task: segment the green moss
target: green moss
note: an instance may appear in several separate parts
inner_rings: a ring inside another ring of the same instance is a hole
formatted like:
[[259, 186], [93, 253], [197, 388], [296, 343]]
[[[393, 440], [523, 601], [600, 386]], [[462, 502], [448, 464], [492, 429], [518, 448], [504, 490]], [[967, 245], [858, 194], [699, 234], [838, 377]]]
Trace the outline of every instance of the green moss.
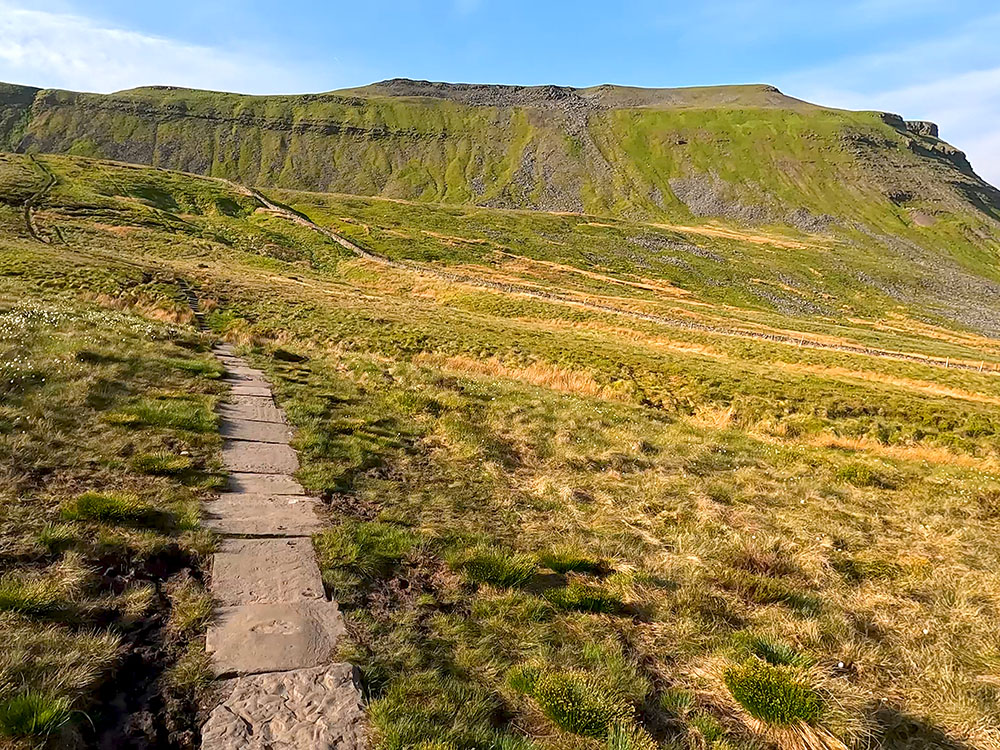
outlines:
[[819, 718], [823, 704], [818, 693], [804, 682], [798, 673], [786, 667], [773, 666], [756, 659], [751, 659], [740, 665], [732, 665], [725, 671], [724, 680], [734, 699], [753, 717], [769, 724], [780, 726], [790, 726], [800, 722], [813, 723]]

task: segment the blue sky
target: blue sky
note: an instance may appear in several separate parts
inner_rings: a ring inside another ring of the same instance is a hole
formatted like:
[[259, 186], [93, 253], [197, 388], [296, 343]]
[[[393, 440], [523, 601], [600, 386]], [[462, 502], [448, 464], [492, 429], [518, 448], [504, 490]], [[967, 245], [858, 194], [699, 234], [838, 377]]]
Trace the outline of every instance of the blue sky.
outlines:
[[399, 76], [437, 80], [535, 84], [591, 85], [605, 82], [646, 86], [675, 86], [757, 82], [773, 83], [789, 94], [831, 106], [895, 111], [911, 119], [931, 119], [941, 124], [943, 137], [968, 152], [979, 173], [999, 185], [1000, 177], [1000, 5], [978, 0], [881, 0], [826, 2], [763, 0], [689, 2], [472, 0], [279, 3], [259, 0], [143, 2], [115, 0], [0, 0], [0, 80], [44, 86], [107, 92], [138, 85], [159, 83], [256, 93], [324, 91]]

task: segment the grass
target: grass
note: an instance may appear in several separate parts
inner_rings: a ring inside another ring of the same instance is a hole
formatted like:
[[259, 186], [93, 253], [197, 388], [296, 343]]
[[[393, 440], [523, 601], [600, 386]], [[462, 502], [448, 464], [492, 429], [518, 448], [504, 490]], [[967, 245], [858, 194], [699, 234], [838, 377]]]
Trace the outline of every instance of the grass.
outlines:
[[467, 578], [474, 582], [505, 588], [513, 588], [527, 583], [535, 573], [536, 567], [535, 561], [531, 556], [498, 547], [487, 547], [474, 550], [468, 558], [460, 563], [460, 568]]
[[544, 567], [559, 573], [579, 572], [584, 573], [599, 573], [603, 569], [600, 561], [592, 559], [583, 552], [572, 548], [559, 548], [539, 553], [538, 558], [538, 564]]
[[215, 417], [203, 403], [195, 402], [185, 398], [142, 399], [109, 416], [116, 423], [131, 426], [158, 427], [185, 430], [202, 433], [215, 431]]
[[546, 592], [546, 598], [555, 605], [562, 609], [598, 613], [616, 614], [622, 611], [624, 604], [618, 597], [598, 586], [572, 581], [569, 585], [563, 588], [556, 588]]
[[65, 521], [97, 521], [105, 523], [141, 525], [150, 519], [153, 509], [149, 504], [133, 494], [110, 494], [90, 491], [82, 494], [74, 500], [67, 503], [62, 507], [61, 514]]
[[54, 733], [70, 721], [72, 707], [67, 699], [33, 691], [25, 691], [0, 700], [0, 735], [19, 738], [46, 738]]
[[740, 665], [729, 666], [724, 675], [725, 682], [732, 696], [750, 716], [771, 725], [790, 726], [803, 722], [808, 724], [816, 722], [822, 712], [822, 701], [818, 693], [803, 682], [801, 678], [787, 668], [772, 665], [756, 660], [750, 660]]
[[[197, 288], [211, 325], [264, 369], [295, 430], [303, 484], [329, 504], [331, 524], [314, 539], [325, 583], [339, 602], [349, 629], [337, 657], [360, 668], [376, 747], [555, 747], [609, 741], [569, 733], [506, 679], [513, 668], [531, 663], [541, 675], [573, 675], [600, 688], [574, 698], [574, 707], [615, 696], [630, 708], [621, 743], [651, 737], [670, 748], [757, 747], [778, 737], [734, 699], [718, 665], [771, 667], [822, 696], [821, 729], [848, 745], [886, 737], [884, 750], [906, 747], [903, 727], [956, 744], [988, 748], [996, 732], [993, 647], [1000, 630], [995, 538], [1000, 531], [1000, 439], [994, 427], [1000, 384], [993, 375], [710, 334], [450, 282], [354, 259], [318, 236], [257, 212], [219, 184], [78, 160], [40, 157], [61, 179], [37, 219], [66, 244], [30, 242], [11, 230], [0, 237], [0, 347], [0, 442], [8, 471], [0, 475], [6, 559], [30, 579], [75, 552], [91, 567], [127, 559], [139, 585], [155, 583], [146, 561], [169, 563], [164, 599], [88, 578], [66, 596], [77, 622], [7, 613], [0, 621], [5, 642], [22, 641], [3, 678], [61, 697], [100, 722], [92, 697], [116, 674], [117, 651], [83, 641], [94, 629], [128, 649], [145, 622], [175, 622], [160, 632], [168, 669], [197, 648], [206, 609], [198, 596], [199, 562], [211, 547], [191, 515], [208, 488], [182, 474], [155, 476], [130, 470], [129, 458], [165, 453], [211, 468], [218, 445], [210, 410], [224, 386], [208, 375], [162, 362], [205, 358], [206, 340], [187, 326], [175, 276]], [[821, 249], [783, 248], [612, 219], [548, 215], [297, 195], [296, 206], [389, 254], [588, 299], [754, 330], [777, 330], [929, 355], [997, 362], [997, 345], [919, 304], [890, 304], [832, 263], [882, 263], [866, 238]], [[57, 520], [86, 491], [137, 497], [178, 522], [163, 525]], [[790, 313], [751, 297], [754, 277], [776, 281], [783, 267], [813, 302], [832, 295], [830, 316]], [[627, 605], [614, 616], [579, 605], [597, 593]], [[196, 662], [156, 690], [201, 684]], [[56, 667], [24, 678], [17, 664], [37, 664], [33, 653], [51, 654]], [[692, 243], [691, 269], [654, 259], [684, 259], [662, 241]], [[864, 482], [853, 467], [868, 467], [893, 484]], [[885, 267], [899, 286], [917, 283], [904, 269]], [[656, 253], [628, 239], [661, 242]], [[76, 713], [69, 729], [87, 734]]]
[[[578, 673], [556, 673], [545, 671], [532, 675], [529, 667], [516, 670], [510, 677], [510, 684], [514, 689], [531, 697], [545, 716], [564, 731], [583, 736], [599, 739], [607, 738], [610, 731], [622, 724], [631, 724], [633, 712], [631, 706], [619, 696], [609, 691], [591, 676]], [[619, 732], [614, 735], [620, 740]]]
[[[154, 723], [185, 726], [184, 708], [200, 687], [193, 682], [157, 683], [152, 679], [197, 645], [204, 620], [190, 614], [175, 635], [164, 627], [170, 609], [156, 587], [173, 588], [176, 576], [199, 570], [206, 548], [205, 535], [190, 523], [166, 523], [166, 519], [187, 519], [205, 490], [179, 482], [176, 473], [156, 476], [132, 469], [156, 469], [155, 463], [138, 466], [141, 458], [187, 455], [201, 465], [213, 465], [219, 442], [210, 410], [219, 388], [212, 379], [188, 369], [163, 367], [164, 359], [184, 359], [205, 346], [199, 334], [175, 321], [177, 299], [162, 276], [136, 274], [127, 266], [65, 266], [53, 287], [9, 274], [19, 267], [9, 252], [8, 235], [0, 232], [0, 367], [4, 389], [0, 418], [0, 455], [5, 468], [0, 479], [0, 532], [4, 539], [5, 570], [0, 582], [0, 744], [21, 749], [55, 743], [82, 746], [96, 743], [97, 734], [113, 728], [120, 711], [106, 709], [107, 696], [122, 690], [121, 710], [139, 712], [145, 695], [174, 706], [160, 712]], [[33, 273], [48, 273], [43, 262], [35, 258]], [[25, 245], [26, 259], [37, 243]]]
[[190, 470], [193, 465], [191, 458], [187, 456], [173, 454], [166, 452], [158, 452], [134, 456], [129, 461], [130, 469], [138, 473], [159, 476], [165, 476], [181, 474]]

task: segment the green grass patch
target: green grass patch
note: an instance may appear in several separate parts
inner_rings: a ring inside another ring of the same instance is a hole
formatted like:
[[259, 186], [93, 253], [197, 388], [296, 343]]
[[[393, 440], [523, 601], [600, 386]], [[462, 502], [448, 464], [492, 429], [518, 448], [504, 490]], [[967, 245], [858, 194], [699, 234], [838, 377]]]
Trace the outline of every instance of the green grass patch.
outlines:
[[812, 659], [797, 651], [794, 647], [775, 637], [740, 631], [734, 635], [733, 639], [736, 649], [746, 655], [755, 656], [774, 666], [788, 666], [807, 667], [812, 664]]
[[799, 673], [788, 667], [770, 665], [757, 659], [750, 659], [742, 664], [729, 666], [724, 673], [724, 681], [734, 699], [753, 717], [768, 724], [779, 726], [792, 726], [800, 722], [813, 723], [819, 718], [822, 710], [822, 701], [820, 695], [803, 681]]
[[14, 573], [9, 573], [0, 578], [0, 612], [11, 612], [23, 615], [39, 617], [51, 615], [60, 610], [65, 604], [64, 594], [60, 586], [50, 580], [40, 577], [30, 577]]
[[113, 524], [140, 525], [149, 521], [155, 512], [151, 505], [134, 494], [124, 493], [105, 493], [90, 491], [61, 506], [61, 515], [65, 521], [94, 521]]
[[216, 430], [216, 418], [203, 402], [179, 398], [162, 398], [160, 399], [142, 399], [108, 416], [112, 422], [135, 427], [156, 427], [183, 430], [199, 433], [208, 433]]
[[139, 454], [129, 459], [129, 468], [136, 473], [158, 476], [168, 476], [181, 474], [190, 470], [193, 464], [190, 457], [159, 451], [161, 452]]
[[545, 598], [556, 606], [562, 609], [585, 612], [615, 614], [620, 613], [624, 608], [624, 604], [620, 598], [599, 586], [572, 581], [566, 587], [551, 589], [545, 593]]
[[633, 722], [634, 710], [628, 702], [592, 675], [580, 672], [550, 672], [529, 665], [513, 669], [508, 679], [511, 688], [532, 698], [543, 714], [564, 731], [596, 739], [605, 739], [611, 728], [620, 724]]
[[10, 738], [30, 738], [41, 739], [47, 737], [58, 730], [68, 722], [71, 716], [71, 704], [67, 698], [48, 694], [40, 691], [29, 690], [20, 692], [0, 700], [0, 735]]
[[488, 584], [502, 588], [513, 588], [527, 583], [536, 572], [536, 563], [534, 557], [497, 546], [479, 547], [466, 559], [460, 563], [460, 568], [469, 581]]
[[224, 373], [224, 369], [220, 363], [214, 360], [199, 359], [191, 358], [166, 358], [162, 361], [167, 366], [190, 373], [198, 375], [211, 379], [216, 379], [221, 378]]
[[572, 547], [561, 547], [539, 553], [538, 558], [539, 565], [559, 573], [577, 572], [586, 573], [599, 573], [602, 569], [602, 562], [589, 557], [581, 551]]
[[866, 464], [852, 463], [841, 467], [837, 473], [837, 478], [841, 481], [863, 488], [896, 489], [899, 481], [884, 469], [876, 468]]

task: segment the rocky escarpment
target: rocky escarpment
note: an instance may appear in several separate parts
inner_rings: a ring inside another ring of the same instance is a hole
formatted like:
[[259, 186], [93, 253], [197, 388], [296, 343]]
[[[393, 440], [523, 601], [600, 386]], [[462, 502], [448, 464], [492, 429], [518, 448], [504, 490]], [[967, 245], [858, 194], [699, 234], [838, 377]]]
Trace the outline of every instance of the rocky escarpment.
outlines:
[[[104, 95], [0, 86], [0, 146], [9, 150], [71, 154], [145, 164], [227, 178], [250, 184], [438, 202], [680, 220], [712, 215], [743, 223], [785, 222], [807, 230], [870, 217], [874, 205], [892, 222], [897, 206], [914, 209], [929, 217], [973, 211], [982, 220], [1000, 220], [1000, 193], [978, 178], [962, 152], [939, 139], [933, 123], [907, 122], [896, 115], [833, 110], [802, 102], [765, 85], [676, 89], [644, 89], [606, 85], [588, 88], [451, 84], [395, 79], [360, 88], [312, 95], [257, 97], [156, 86]], [[788, 217], [824, 217], [820, 224]]]

